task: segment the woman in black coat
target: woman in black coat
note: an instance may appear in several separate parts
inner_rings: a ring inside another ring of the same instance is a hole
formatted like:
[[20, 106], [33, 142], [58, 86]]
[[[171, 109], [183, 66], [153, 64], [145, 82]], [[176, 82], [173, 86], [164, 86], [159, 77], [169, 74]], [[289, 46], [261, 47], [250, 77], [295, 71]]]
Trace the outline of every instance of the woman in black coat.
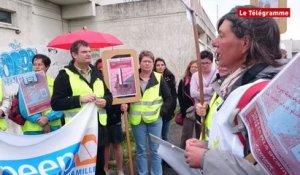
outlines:
[[172, 102], [171, 107], [167, 114], [164, 116], [162, 116], [163, 121], [162, 132], [162, 139], [167, 141], [168, 139], [168, 134], [170, 125], [170, 121], [174, 116], [174, 112], [176, 108], [177, 99], [176, 88], [176, 83], [174, 74], [167, 68], [164, 59], [160, 58], [156, 58], [154, 64], [154, 71], [155, 71], [162, 74], [164, 79], [167, 83], [171, 93], [172, 98]]
[[193, 132], [195, 125], [196, 122], [192, 120], [185, 117], [186, 115], [186, 111], [189, 107], [194, 106], [194, 100], [190, 95], [190, 83], [191, 77], [193, 73], [197, 72], [198, 69], [196, 60], [192, 60], [189, 64], [186, 69], [183, 79], [180, 80], [178, 87], [178, 99], [180, 107], [180, 111], [183, 117], [184, 117], [183, 122], [182, 134], [180, 147], [185, 150], [185, 144], [186, 140], [192, 138], [193, 136]]

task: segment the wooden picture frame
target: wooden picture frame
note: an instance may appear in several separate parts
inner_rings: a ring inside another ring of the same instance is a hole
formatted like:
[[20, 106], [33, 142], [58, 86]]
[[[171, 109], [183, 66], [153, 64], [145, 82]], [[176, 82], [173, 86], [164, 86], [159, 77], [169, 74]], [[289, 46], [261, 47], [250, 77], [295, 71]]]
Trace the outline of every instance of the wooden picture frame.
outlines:
[[[268, 1], [271, 5], [270, 8], [287, 8], [287, 0], [270, 0]], [[281, 34], [286, 32], [287, 28], [287, 18], [275, 18], [275, 20], [276, 20], [279, 27], [280, 31]], [[265, 4], [263, 3], [267, 1], [265, 0], [250, 0], [250, 4], [253, 5], [254, 5], [260, 8], [265, 8], [261, 5], [263, 4]], [[278, 6], [274, 5], [272, 7], [272, 3], [273, 5], [275, 1], [277, 5]]]
[[107, 50], [102, 53], [103, 73], [104, 80], [107, 86], [112, 93], [113, 97], [113, 104], [131, 103], [139, 101], [141, 97], [140, 84], [138, 68], [138, 60], [136, 51], [133, 49], [119, 49], [117, 50]]

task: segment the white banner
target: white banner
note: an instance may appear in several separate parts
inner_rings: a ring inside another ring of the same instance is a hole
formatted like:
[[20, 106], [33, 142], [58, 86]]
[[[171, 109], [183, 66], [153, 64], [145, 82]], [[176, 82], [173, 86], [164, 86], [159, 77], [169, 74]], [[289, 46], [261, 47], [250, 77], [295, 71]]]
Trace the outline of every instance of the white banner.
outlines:
[[166, 162], [180, 175], [202, 175], [202, 173], [201, 169], [191, 168], [186, 162], [184, 156], [184, 150], [166, 141], [165, 141], [158, 137], [151, 134], [149, 134], [152, 141], [158, 144], [159, 144], [158, 153], [159, 156]]
[[47, 134], [37, 135], [15, 135], [3, 132], [0, 132], [0, 175], [26, 175], [30, 174], [33, 175], [37, 174], [46, 175], [54, 175], [61, 174], [59, 175], [73, 174], [90, 175], [95, 174], [95, 170], [97, 150], [97, 136], [98, 132], [97, 125], [97, 108], [94, 103], [86, 105], [74, 118], [71, 122], [67, 124], [59, 130]]

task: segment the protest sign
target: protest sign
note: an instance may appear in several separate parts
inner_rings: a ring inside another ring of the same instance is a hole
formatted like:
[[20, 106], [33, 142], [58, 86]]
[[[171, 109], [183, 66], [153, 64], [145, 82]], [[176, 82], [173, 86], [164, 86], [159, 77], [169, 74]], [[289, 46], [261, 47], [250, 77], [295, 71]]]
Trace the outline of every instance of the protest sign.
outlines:
[[106, 85], [107, 85], [112, 93], [113, 97], [113, 104], [117, 104], [128, 103], [139, 101], [141, 97], [140, 86], [139, 76], [138, 69], [138, 60], [137, 55], [135, 50], [131, 49], [120, 49], [116, 50], [112, 50], [104, 51], [102, 55], [103, 63], [103, 74]]
[[34, 114], [39, 113], [51, 108], [50, 102], [51, 100], [51, 96], [48, 87], [48, 85], [45, 74], [45, 73], [41, 71], [39, 72], [31, 72], [23, 74], [20, 74], [18, 77], [19, 87], [21, 91], [26, 109], [29, 116]]
[[273, 80], [269, 83], [267, 87], [252, 100], [239, 114], [246, 125], [250, 140], [251, 151], [256, 160], [260, 163], [269, 174], [299, 174], [300, 170], [300, 121], [300, 68], [299, 70], [300, 62], [300, 54], [297, 54]]

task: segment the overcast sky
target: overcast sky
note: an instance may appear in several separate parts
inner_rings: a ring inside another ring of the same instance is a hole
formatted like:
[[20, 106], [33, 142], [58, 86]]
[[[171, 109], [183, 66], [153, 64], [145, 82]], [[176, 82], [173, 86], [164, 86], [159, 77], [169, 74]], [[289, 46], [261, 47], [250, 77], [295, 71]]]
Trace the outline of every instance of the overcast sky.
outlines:
[[[216, 27], [217, 19], [221, 17], [226, 13], [230, 11], [229, 10], [237, 5], [243, 5], [250, 4], [250, 0], [200, 0], [201, 4], [210, 18], [212, 22]], [[287, 7], [291, 9], [291, 17], [287, 19], [287, 31], [281, 35], [281, 39], [286, 40], [291, 39], [296, 40], [300, 40], [300, 30], [299, 32], [300, 26], [300, 0], [287, 0]], [[131, 1], [133, 0], [97, 0], [100, 1], [102, 5], [114, 3], [118, 3]], [[263, 0], [266, 1], [283, 1], [281, 0]]]
[[[201, 4], [210, 18], [212, 22], [216, 27], [217, 19], [221, 17], [226, 13], [229, 12], [230, 9], [237, 5], [243, 5], [250, 4], [250, 0], [200, 0]], [[292, 39], [295, 40], [300, 40], [300, 30], [299, 32], [300, 26], [300, 1], [298, 0], [287, 0], [287, 7], [291, 9], [291, 17], [287, 19], [287, 31], [283, 34], [281, 35], [281, 39], [284, 40]]]

